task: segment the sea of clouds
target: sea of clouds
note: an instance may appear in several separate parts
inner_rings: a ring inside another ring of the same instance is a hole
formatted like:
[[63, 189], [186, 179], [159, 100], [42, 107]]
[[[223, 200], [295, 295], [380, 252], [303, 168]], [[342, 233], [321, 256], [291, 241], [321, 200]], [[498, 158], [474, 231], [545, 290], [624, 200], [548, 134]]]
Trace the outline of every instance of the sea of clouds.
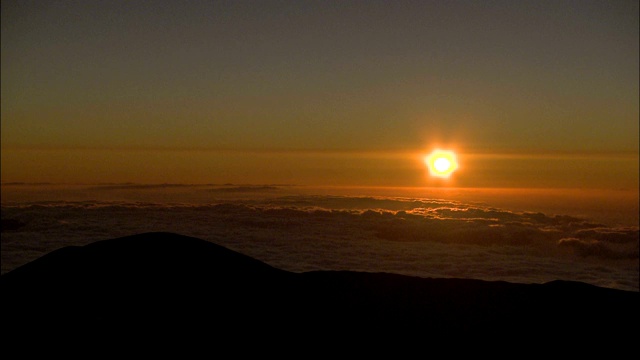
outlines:
[[[279, 191], [284, 187], [270, 186], [213, 186], [197, 189], [199, 200], [206, 194], [207, 201], [143, 200], [52, 200], [2, 201], [2, 274], [58, 248], [151, 231], [168, 231], [208, 240], [253, 257], [279, 268], [297, 272], [316, 270], [346, 270], [395, 273], [424, 277], [454, 277], [529, 283], [541, 283], [558, 279], [581, 281], [600, 286], [639, 292], [639, 231], [637, 226], [612, 226], [568, 215], [549, 215], [539, 212], [519, 212], [450, 200], [380, 196], [352, 196], [321, 194], [298, 194]], [[166, 191], [168, 186], [159, 187], [124, 184], [95, 187], [90, 190], [111, 193], [117, 191]]]

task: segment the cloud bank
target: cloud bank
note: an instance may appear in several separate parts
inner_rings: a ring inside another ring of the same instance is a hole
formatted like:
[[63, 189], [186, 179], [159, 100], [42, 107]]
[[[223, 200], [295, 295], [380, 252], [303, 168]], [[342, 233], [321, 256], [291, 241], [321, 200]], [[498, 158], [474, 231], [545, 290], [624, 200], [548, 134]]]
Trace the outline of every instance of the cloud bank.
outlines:
[[[57, 201], [2, 204], [2, 218], [25, 224], [21, 227], [2, 229], [2, 273], [57, 248], [68, 245], [81, 245], [97, 240], [150, 231], [168, 231], [207, 239], [290, 271], [333, 270], [385, 271], [427, 277], [466, 277], [524, 282], [539, 282], [562, 279], [583, 281], [603, 286], [638, 290], [639, 231], [637, 227], [611, 227], [576, 217], [560, 215], [551, 216], [537, 212], [517, 212], [453, 201], [387, 197], [317, 196], [296, 195], [226, 201], [204, 204], [115, 201]], [[239, 187], [222, 187], [232, 192], [253, 193], [260, 189]], [[269, 186], [260, 190], [277, 193], [277, 187]]]

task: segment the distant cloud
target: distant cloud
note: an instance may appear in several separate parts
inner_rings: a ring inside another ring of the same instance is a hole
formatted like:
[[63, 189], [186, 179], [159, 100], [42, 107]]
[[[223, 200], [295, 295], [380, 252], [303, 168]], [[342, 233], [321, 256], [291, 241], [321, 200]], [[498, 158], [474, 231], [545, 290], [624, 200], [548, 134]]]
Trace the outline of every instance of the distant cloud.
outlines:
[[[172, 184], [168, 183], [162, 184], [142, 184], [126, 183], [121, 184], [107, 184], [88, 187], [91, 190], [151, 190], [171, 188], [188, 188], [196, 185], [182, 184]], [[196, 186], [201, 186], [200, 184]]]
[[589, 256], [613, 259], [638, 259], [640, 256], [640, 236], [638, 228], [594, 228], [590, 229], [579, 230], [574, 233], [574, 237], [561, 238], [558, 242], [559, 246], [571, 248], [579, 255], [584, 256]]
[[221, 187], [209, 189], [207, 190], [211, 192], [236, 193], [248, 193], [268, 191], [276, 191], [280, 189], [276, 186], [260, 185], [262, 186], [237, 186]]

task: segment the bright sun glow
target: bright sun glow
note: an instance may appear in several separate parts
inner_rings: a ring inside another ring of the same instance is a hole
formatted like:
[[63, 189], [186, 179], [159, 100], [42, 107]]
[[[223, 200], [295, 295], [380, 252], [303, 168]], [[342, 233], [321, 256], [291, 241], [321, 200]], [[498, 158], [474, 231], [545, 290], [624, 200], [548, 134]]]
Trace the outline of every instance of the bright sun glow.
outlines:
[[424, 159], [426, 163], [432, 176], [442, 177], [445, 178], [450, 176], [458, 167], [455, 153], [451, 151], [443, 150], [435, 150]]

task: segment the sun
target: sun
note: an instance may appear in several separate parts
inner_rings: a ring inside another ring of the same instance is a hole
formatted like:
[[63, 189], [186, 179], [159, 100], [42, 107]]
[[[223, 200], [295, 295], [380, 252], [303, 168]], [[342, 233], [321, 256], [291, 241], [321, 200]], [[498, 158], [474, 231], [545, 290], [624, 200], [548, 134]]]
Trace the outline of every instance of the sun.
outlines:
[[444, 178], [448, 178], [458, 167], [456, 156], [454, 152], [449, 150], [444, 150], [436, 149], [429, 155], [425, 157], [425, 162], [429, 169], [431, 175], [434, 176]]

